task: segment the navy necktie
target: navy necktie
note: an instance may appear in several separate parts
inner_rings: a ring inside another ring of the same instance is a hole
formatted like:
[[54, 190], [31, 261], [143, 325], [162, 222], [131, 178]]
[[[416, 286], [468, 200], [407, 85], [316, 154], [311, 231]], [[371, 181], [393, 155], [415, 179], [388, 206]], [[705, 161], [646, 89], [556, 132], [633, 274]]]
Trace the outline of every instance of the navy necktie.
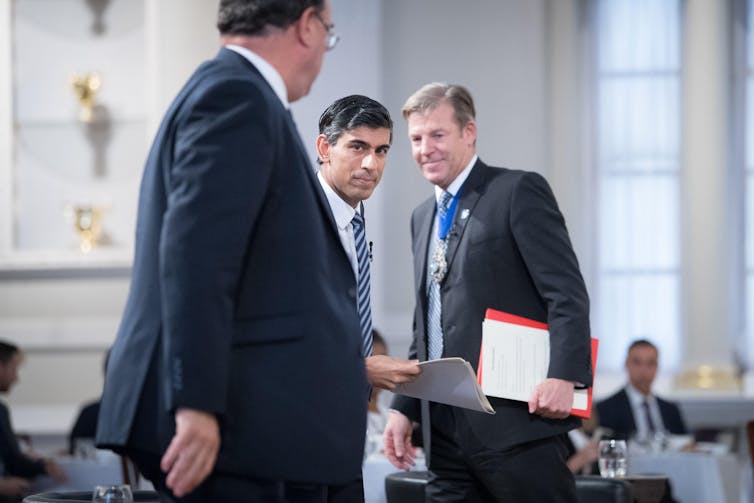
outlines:
[[649, 432], [653, 434], [657, 431], [653, 421], [648, 402], [646, 399], [642, 402], [643, 409], [646, 416], [646, 419]]
[[353, 227], [356, 252], [358, 262], [357, 295], [357, 303], [362, 339], [362, 349], [364, 357], [371, 357], [373, 344], [372, 333], [372, 322], [370, 302], [370, 271], [369, 256], [365, 237], [364, 220], [360, 213], [357, 211], [351, 222]]
[[[440, 280], [436, 279], [431, 273], [428, 273], [429, 288], [428, 305], [428, 318], [427, 322], [428, 332], [428, 360], [437, 359], [442, 357], [444, 343], [443, 339], [442, 324], [442, 308], [440, 286]], [[447, 264], [441, 266], [438, 262], [445, 262], [445, 254], [447, 246], [446, 239], [439, 239], [438, 235], [435, 239], [435, 250], [430, 261], [429, 271], [432, 271], [442, 267], [446, 268]], [[448, 192], [444, 190], [437, 208], [437, 221], [436, 226], [439, 227], [439, 222], [443, 220], [447, 214], [448, 208], [452, 199], [452, 195]]]

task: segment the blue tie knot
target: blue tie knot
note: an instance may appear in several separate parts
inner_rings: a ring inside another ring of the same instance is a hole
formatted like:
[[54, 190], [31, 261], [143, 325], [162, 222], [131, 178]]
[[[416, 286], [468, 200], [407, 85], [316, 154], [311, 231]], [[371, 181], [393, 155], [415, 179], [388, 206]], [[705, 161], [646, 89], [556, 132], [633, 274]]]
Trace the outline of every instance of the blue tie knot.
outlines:
[[446, 214], [450, 204], [453, 198], [452, 194], [446, 191], [443, 191], [439, 203], [438, 210], [442, 218]]

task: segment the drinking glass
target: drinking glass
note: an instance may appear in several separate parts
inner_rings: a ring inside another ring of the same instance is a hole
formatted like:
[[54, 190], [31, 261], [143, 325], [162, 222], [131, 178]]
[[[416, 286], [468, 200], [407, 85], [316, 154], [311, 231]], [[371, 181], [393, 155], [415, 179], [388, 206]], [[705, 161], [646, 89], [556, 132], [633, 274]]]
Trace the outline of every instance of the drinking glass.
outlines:
[[92, 498], [92, 503], [132, 503], [134, 502], [132, 493], [129, 485], [127, 483], [122, 485], [110, 485], [96, 486]]
[[599, 456], [598, 463], [601, 476], [607, 478], [621, 478], [626, 476], [627, 470], [627, 446], [625, 440], [618, 440], [612, 439], [610, 440], [602, 440], [599, 444]]

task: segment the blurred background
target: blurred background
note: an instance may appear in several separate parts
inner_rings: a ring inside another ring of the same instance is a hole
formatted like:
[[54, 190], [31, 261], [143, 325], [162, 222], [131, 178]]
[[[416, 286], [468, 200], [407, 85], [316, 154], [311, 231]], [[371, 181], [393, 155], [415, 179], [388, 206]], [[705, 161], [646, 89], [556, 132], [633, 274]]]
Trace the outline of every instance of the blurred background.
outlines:
[[[367, 231], [374, 244], [372, 316], [396, 356], [405, 355], [410, 341], [414, 296], [408, 221], [413, 208], [433, 192], [411, 158], [400, 108], [407, 96], [426, 82], [444, 81], [466, 85], [476, 99], [479, 155], [487, 164], [540, 172], [550, 181], [563, 213], [590, 292], [593, 336], [600, 339], [595, 396], [605, 396], [622, 384], [626, 346], [639, 336], [653, 340], [660, 349], [659, 391], [679, 399], [692, 426], [741, 424], [739, 416], [754, 409], [754, 103], [753, 0], [332, 0], [333, 20], [341, 41], [329, 54], [310, 95], [293, 105], [295, 119], [313, 160], [318, 115], [334, 99], [356, 92], [382, 101], [395, 117], [395, 136], [382, 183], [366, 205]], [[128, 291], [138, 187], [149, 144], [170, 101], [195, 67], [218, 51], [214, 0], [0, 0], [0, 337], [19, 344], [27, 354], [18, 384], [8, 398], [16, 430], [55, 439], [68, 430], [81, 403], [99, 397], [103, 354], [113, 340]]]

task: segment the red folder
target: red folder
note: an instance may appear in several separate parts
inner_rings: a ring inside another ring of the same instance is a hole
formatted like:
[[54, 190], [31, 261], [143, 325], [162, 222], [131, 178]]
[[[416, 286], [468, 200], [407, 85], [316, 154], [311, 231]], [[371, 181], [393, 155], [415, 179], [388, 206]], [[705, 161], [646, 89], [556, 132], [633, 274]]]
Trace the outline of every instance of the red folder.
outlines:
[[[544, 330], [548, 330], [547, 324], [519, 316], [488, 308], [485, 315], [486, 319]], [[587, 389], [587, 409], [582, 409], [572, 408], [572, 415], [586, 419], [591, 416], [593, 397], [593, 387], [590, 385]], [[595, 338], [591, 338], [591, 361], [593, 375], [596, 371], [596, 365], [599, 341]], [[480, 346], [480, 352], [479, 363], [477, 373], [477, 380], [480, 385], [482, 384], [482, 349]]]

